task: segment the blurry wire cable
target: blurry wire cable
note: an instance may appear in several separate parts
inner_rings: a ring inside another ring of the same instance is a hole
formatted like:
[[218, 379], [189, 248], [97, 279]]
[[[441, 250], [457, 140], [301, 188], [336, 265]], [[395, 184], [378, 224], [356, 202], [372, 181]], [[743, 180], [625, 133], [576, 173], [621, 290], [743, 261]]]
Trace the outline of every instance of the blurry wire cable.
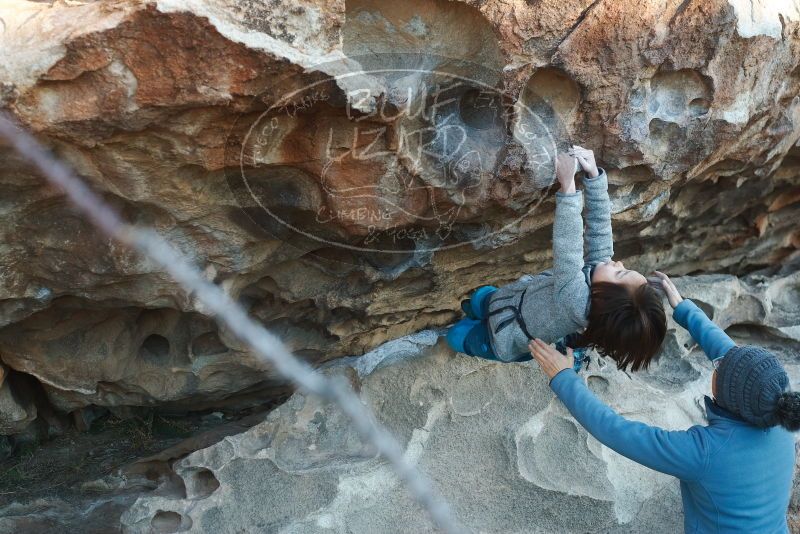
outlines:
[[448, 505], [432, 487], [431, 482], [406, 460], [403, 449], [393, 436], [379, 425], [371, 413], [345, 381], [326, 378], [304, 362], [294, 357], [279, 339], [250, 318], [232, 298], [216, 285], [210, 282], [179, 252], [154, 231], [129, 225], [65, 165], [58, 160], [6, 113], [0, 112], [0, 137], [5, 138], [20, 155], [38, 169], [48, 181], [63, 190], [72, 203], [96, 226], [110, 236], [136, 249], [167, 271], [184, 290], [198, 301], [239, 339], [248, 345], [259, 359], [270, 364], [279, 375], [291, 381], [302, 390], [336, 403], [350, 419], [362, 440], [373, 445], [392, 467], [400, 479], [404, 481], [413, 496], [430, 514], [434, 521], [443, 531], [453, 534], [466, 531], [454, 520]]

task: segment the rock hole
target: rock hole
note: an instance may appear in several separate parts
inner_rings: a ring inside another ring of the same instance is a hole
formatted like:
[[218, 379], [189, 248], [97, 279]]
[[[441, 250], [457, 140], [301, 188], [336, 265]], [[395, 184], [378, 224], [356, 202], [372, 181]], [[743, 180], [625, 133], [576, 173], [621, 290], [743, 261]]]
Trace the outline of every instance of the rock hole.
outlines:
[[192, 527], [192, 522], [190, 518], [173, 511], [158, 510], [151, 520], [151, 527], [154, 532], [161, 534], [169, 534], [181, 531], [187, 530]]
[[192, 353], [196, 356], [209, 356], [226, 353], [229, 349], [220, 339], [218, 333], [212, 331], [200, 335], [193, 340], [191, 346]]
[[650, 92], [647, 108], [651, 116], [666, 122], [673, 122], [679, 124], [685, 124], [688, 120], [704, 114], [710, 109], [710, 102], [713, 96], [712, 84], [710, 78], [693, 69], [683, 69], [676, 71], [660, 71], [650, 80]]
[[322, 204], [324, 200], [317, 181], [310, 174], [303, 170], [289, 165], [276, 164], [262, 166], [257, 172], [248, 171], [248, 186], [251, 193], [264, 206], [277, 209], [283, 208], [311, 212], [315, 212]]
[[639, 373], [639, 375], [644, 382], [654, 385], [660, 389], [670, 392], [677, 392], [682, 391], [687, 383], [697, 380], [700, 376], [700, 372], [691, 365], [687, 360], [680, 358], [663, 358], [659, 357], [650, 365], [648, 369]]
[[599, 376], [589, 376], [587, 380], [587, 384], [592, 391], [601, 395], [607, 393], [609, 388], [609, 384], [608, 380], [603, 377]]
[[652, 168], [646, 165], [636, 165], [617, 169], [608, 169], [608, 178], [609, 184], [618, 185], [624, 185], [641, 182], [647, 185], [654, 181], [659, 180]]
[[185, 499], [188, 497], [186, 485], [182, 477], [179, 476], [170, 468], [161, 479], [165, 481], [161, 485], [161, 489], [164, 493], [164, 495], [172, 495], [178, 499]]
[[474, 129], [481, 130], [504, 126], [503, 109], [503, 103], [500, 95], [495, 92], [487, 91], [474, 88], [464, 92], [459, 101], [459, 113], [462, 120], [466, 125]]
[[[549, 186], [554, 172], [552, 165], [541, 162], [551, 161], [543, 157], [542, 151], [549, 153], [553, 150], [567, 150], [570, 133], [574, 130], [577, 112], [580, 101], [580, 88], [565, 72], [555, 68], [544, 68], [538, 70], [528, 79], [519, 99], [519, 110], [523, 111], [515, 120], [513, 131], [514, 138], [525, 150], [527, 158], [526, 169], [529, 177], [538, 188]], [[554, 158], [556, 153], [552, 153], [549, 157]]]
[[158, 334], [150, 334], [143, 342], [139, 351], [140, 356], [146, 359], [157, 360], [161, 360], [169, 356], [170, 348], [170, 343], [165, 337]]
[[714, 320], [714, 307], [711, 305], [696, 298], [692, 298], [692, 301], [707, 315], [709, 319]]
[[662, 156], [675, 151], [675, 147], [685, 146], [685, 129], [674, 122], [662, 120], [658, 118], [653, 118], [648, 125], [651, 144], [654, 153]]
[[[302, 228], [304, 232], [325, 239], [335, 239], [337, 224], [320, 224], [315, 217], [319, 209], [324, 209], [323, 221], [328, 214], [323, 203], [326, 194], [337, 196], [343, 193], [337, 190], [339, 182], [332, 174], [322, 182], [327, 191], [322, 191], [319, 180], [306, 171], [281, 162], [283, 158], [293, 158], [292, 154], [315, 153], [318, 149], [308, 143], [308, 138], [299, 137], [291, 131], [275, 135], [277, 139], [274, 143], [280, 153], [266, 164], [247, 170], [245, 180], [229, 180], [229, 186], [238, 202], [251, 221], [277, 239], [288, 240], [300, 247], [307, 247], [305, 237], [290, 227]], [[321, 123], [320, 128], [324, 131], [333, 127]]]
[[538, 70], [529, 78], [522, 96], [523, 101], [526, 105], [535, 106], [538, 100], [542, 101], [553, 110], [559, 120], [566, 124], [571, 121], [580, 101], [580, 91], [577, 83], [562, 70], [555, 68], [544, 68]]
[[704, 98], [695, 98], [689, 102], [689, 109], [690, 115], [694, 116], [698, 116], [706, 114], [710, 108], [710, 104], [708, 100]]
[[197, 468], [188, 472], [183, 476], [186, 487], [188, 498], [197, 499], [202, 499], [209, 496], [220, 487], [220, 483], [212, 471], [206, 468]]

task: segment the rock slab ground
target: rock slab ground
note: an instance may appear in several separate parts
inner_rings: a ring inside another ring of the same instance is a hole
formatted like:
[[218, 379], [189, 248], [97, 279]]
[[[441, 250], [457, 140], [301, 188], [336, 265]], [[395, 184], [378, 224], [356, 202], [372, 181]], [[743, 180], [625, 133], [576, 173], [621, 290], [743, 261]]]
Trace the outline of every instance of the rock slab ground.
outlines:
[[[383, 424], [402, 440], [408, 457], [430, 476], [451, 504], [456, 516], [475, 532], [497, 533], [582, 532], [680, 532], [683, 525], [678, 481], [633, 463], [598, 443], [580, 427], [551, 392], [546, 379], [534, 363], [499, 364], [452, 353], [437, 331], [427, 330], [388, 343], [363, 356], [335, 361], [325, 371], [349, 379]], [[375, 533], [436, 531], [385, 463], [361, 444], [341, 413], [334, 407], [298, 392], [255, 427], [188, 456], [173, 467], [186, 485], [186, 497], [143, 496], [121, 517], [127, 533], [145, 533], [161, 525], [176, 532]], [[595, 353], [588, 368], [581, 373], [591, 389], [624, 416], [672, 430], [704, 423], [703, 396], [710, 393], [711, 364], [682, 328], [671, 322], [667, 342], [657, 364], [647, 372], [628, 375]], [[676, 280], [677, 286], [724, 326], [737, 343], [762, 345], [774, 351], [786, 366], [794, 387], [800, 386], [800, 298], [800, 273], [767, 277], [698, 276]]]

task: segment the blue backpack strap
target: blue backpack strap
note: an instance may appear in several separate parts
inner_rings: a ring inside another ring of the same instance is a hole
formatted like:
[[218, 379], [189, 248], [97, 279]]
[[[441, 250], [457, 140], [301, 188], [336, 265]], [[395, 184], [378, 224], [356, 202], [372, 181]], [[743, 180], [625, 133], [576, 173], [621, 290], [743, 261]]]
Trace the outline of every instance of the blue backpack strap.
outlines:
[[556, 349], [564, 355], [568, 355], [567, 348], [572, 348], [573, 352], [573, 368], [576, 372], [580, 371], [584, 363], [588, 364], [589, 360], [586, 347], [575, 347], [572, 345], [576, 344], [578, 338], [577, 334], [570, 334], [558, 340], [555, 345]]

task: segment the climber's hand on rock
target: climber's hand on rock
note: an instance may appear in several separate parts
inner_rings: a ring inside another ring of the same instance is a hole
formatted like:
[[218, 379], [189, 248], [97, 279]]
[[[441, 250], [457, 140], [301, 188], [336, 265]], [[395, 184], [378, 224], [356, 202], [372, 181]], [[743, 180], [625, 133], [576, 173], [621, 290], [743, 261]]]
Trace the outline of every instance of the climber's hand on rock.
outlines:
[[556, 176], [558, 181], [561, 186], [561, 192], [569, 194], [576, 192], [575, 181], [575, 175], [577, 168], [576, 158], [565, 153], [558, 153], [556, 160]]
[[540, 339], [536, 338], [529, 343], [529, 347], [532, 356], [538, 363], [546, 375], [551, 379], [557, 374], [565, 369], [571, 369], [574, 363], [572, 349], [567, 347], [567, 357], [562, 354], [553, 347]]
[[670, 305], [674, 310], [683, 300], [683, 299], [674, 284], [666, 274], [655, 270], [654, 272], [661, 282], [661, 286], [666, 294]]
[[583, 171], [587, 173], [592, 178], [596, 177], [600, 174], [596, 164], [593, 151], [573, 144], [573, 147], [567, 152], [577, 159], [578, 163]]

